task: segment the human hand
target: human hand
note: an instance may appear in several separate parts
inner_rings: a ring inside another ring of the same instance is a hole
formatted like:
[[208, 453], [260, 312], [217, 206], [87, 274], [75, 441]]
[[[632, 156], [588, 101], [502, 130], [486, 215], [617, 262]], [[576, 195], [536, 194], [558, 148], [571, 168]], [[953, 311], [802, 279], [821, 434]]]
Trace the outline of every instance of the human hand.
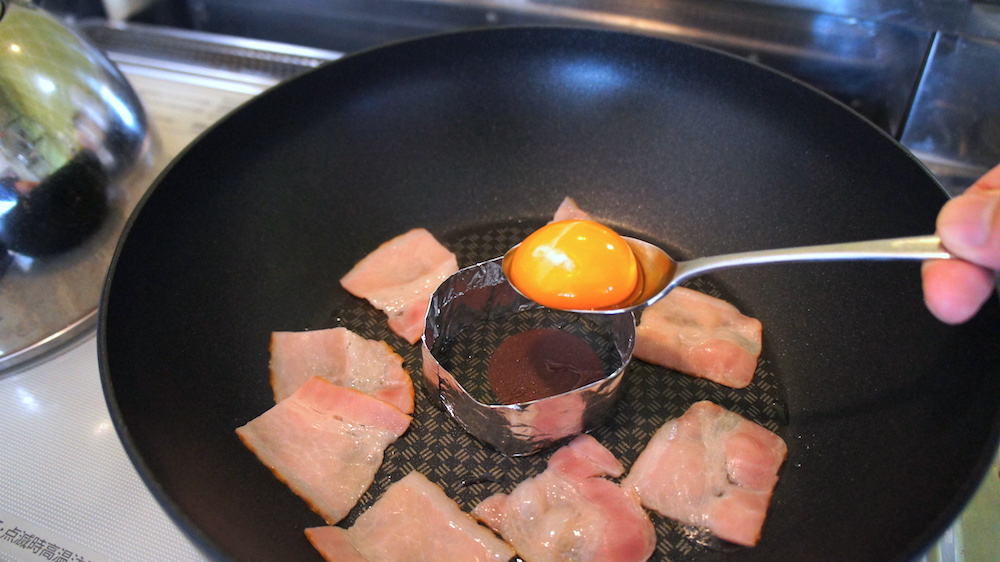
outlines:
[[937, 234], [942, 238], [942, 243], [950, 252], [964, 260], [936, 260], [924, 262], [922, 269], [922, 279], [925, 302], [929, 310], [942, 321], [951, 324], [963, 323], [973, 317], [993, 292], [997, 283], [996, 272], [1000, 270], [1000, 164], [983, 176], [965, 192], [949, 201], [942, 207], [937, 220]]

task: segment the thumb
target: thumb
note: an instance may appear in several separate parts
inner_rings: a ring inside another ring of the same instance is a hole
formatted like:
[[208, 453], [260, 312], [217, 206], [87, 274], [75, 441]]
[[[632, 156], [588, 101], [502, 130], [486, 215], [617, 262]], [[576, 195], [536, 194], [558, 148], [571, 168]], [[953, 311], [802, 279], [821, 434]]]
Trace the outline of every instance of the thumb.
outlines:
[[1000, 186], [994, 189], [985, 188], [973, 189], [947, 202], [940, 211], [937, 222], [937, 231], [942, 240], [943, 245], [951, 252], [968, 261], [995, 270], [1000, 270]]

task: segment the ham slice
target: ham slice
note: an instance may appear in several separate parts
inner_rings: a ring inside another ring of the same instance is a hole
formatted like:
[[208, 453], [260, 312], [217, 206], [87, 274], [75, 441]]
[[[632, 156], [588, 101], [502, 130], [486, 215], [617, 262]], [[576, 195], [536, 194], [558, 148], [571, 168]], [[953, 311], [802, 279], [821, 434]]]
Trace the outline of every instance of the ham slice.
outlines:
[[361, 392], [336, 385], [314, 376], [287, 398], [235, 431], [246, 446], [285, 483], [329, 523], [334, 524], [345, 516], [371, 484], [382, 462], [385, 449], [406, 431], [412, 418], [391, 405]]
[[634, 357], [690, 375], [708, 379], [731, 388], [745, 388], [752, 381], [761, 351], [762, 325], [758, 320], [744, 315], [734, 306], [720, 299], [683, 287], [677, 287], [657, 302], [643, 310], [637, 330]]
[[625, 472], [622, 464], [591, 435], [582, 434], [553, 454], [545, 471], [520, 483], [508, 494], [497, 494], [482, 501], [473, 511], [473, 515], [502, 535], [526, 562], [563, 561], [644, 561], [655, 551], [655, 531], [652, 523], [633, 492], [622, 488], [603, 476], [619, 477]]
[[403, 367], [403, 358], [394, 352], [386, 342], [367, 339], [345, 328], [337, 328], [300, 332], [272, 332], [270, 348], [271, 385], [277, 403], [287, 397], [313, 376], [317, 376], [335, 384], [355, 389], [391, 404], [407, 415], [412, 413], [414, 406], [414, 386], [408, 373]]
[[325, 559], [331, 562], [384, 562], [425, 560], [430, 561], [483, 561], [506, 562], [514, 556], [513, 550], [488, 529], [481, 526], [441, 489], [419, 472], [413, 471], [387, 488], [381, 498], [356, 520], [350, 529], [330, 526], [305, 529], [306, 536]]
[[423, 332], [426, 310], [431, 294], [443, 281], [458, 270], [457, 257], [437, 241], [431, 233], [420, 227], [387, 241], [356, 264], [340, 281], [345, 290], [358, 297], [368, 300], [372, 305], [386, 313], [390, 330], [414, 345], [419, 340]]
[[551, 222], [557, 222], [563, 220], [593, 220], [591, 216], [580, 208], [572, 198], [567, 196], [560, 204], [555, 213]]
[[666, 423], [654, 434], [622, 483], [622, 487], [636, 491], [644, 506], [677, 521], [709, 530], [717, 537], [740, 545], [753, 546], [758, 541], [773, 491], [778, 479], [778, 471], [787, 455], [787, 446], [779, 436], [763, 427], [708, 401], [702, 401], [692, 405], [684, 415]]

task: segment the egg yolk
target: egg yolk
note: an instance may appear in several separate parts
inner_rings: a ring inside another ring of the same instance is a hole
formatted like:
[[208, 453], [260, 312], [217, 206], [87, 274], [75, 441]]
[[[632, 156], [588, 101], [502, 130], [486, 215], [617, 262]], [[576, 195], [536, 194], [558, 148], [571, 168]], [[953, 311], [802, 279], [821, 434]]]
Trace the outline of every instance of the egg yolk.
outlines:
[[523, 295], [544, 306], [567, 310], [594, 310], [616, 306], [629, 298], [639, 282], [639, 268], [636, 258], [625, 240], [612, 230], [594, 221], [582, 220], [567, 220], [548, 224], [527, 237], [515, 250], [509, 266], [509, 280]]

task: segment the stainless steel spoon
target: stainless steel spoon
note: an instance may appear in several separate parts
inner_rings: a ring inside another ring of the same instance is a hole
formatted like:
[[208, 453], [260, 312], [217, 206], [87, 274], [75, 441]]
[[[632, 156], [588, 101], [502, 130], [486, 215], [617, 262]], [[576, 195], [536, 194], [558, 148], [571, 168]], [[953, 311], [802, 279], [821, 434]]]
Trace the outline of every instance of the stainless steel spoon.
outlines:
[[[642, 279], [630, 298], [615, 306], [596, 310], [569, 310], [573, 312], [612, 314], [630, 311], [653, 304], [683, 282], [693, 277], [712, 271], [728, 268], [771, 263], [856, 260], [904, 260], [959, 259], [944, 249], [938, 236], [930, 235], [889, 239], [755, 251], [700, 258], [684, 261], [675, 261], [659, 247], [637, 239], [625, 237], [637, 259], [642, 273]], [[511, 258], [519, 246], [514, 246], [503, 256], [502, 267], [508, 278]]]

